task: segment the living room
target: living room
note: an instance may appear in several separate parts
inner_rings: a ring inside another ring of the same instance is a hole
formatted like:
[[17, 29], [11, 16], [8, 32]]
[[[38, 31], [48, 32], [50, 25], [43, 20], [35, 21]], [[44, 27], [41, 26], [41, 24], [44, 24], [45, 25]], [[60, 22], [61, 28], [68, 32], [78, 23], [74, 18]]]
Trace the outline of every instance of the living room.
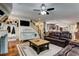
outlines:
[[0, 6], [1, 10], [0, 11], [0, 30], [1, 34], [0, 41], [0, 48], [1, 46], [0, 55], [3, 56], [78, 56], [79, 54], [79, 49], [78, 51], [79, 47], [79, 22], [78, 18], [79, 12], [79, 3], [71, 3], [73, 4], [69, 3], [1, 3]]

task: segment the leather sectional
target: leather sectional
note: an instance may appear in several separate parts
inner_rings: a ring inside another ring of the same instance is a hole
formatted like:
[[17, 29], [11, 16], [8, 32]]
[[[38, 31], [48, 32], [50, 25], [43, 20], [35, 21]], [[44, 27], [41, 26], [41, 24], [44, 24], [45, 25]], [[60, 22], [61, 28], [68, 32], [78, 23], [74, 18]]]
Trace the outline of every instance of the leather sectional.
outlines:
[[44, 36], [44, 39], [49, 40], [47, 41], [51, 41], [49, 42], [59, 46], [63, 47], [67, 46], [69, 42], [72, 37], [71, 33], [67, 31], [62, 31], [64, 32], [52, 32], [48, 34], [50, 35]]

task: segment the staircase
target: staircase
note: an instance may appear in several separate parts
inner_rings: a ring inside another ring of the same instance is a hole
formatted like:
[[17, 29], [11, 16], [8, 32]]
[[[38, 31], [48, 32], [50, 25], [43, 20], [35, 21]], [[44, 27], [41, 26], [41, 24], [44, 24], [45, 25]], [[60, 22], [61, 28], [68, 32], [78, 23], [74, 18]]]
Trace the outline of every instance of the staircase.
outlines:
[[[42, 27], [40, 28], [39, 24], [40, 25], [40, 23], [38, 23], [38, 26], [36, 26], [36, 24], [39, 21], [31, 20], [31, 26], [34, 30], [36, 30], [36, 32], [38, 32], [39, 37], [43, 39], [44, 37], [43, 36], [44, 35], [44, 32], [43, 31], [45, 30]], [[40, 22], [43, 23], [43, 22]], [[42, 29], [42, 30], [41, 30]]]
[[36, 22], [31, 20], [31, 26], [38, 34], [40, 38], [41, 36], [41, 34], [38, 28], [35, 24], [35, 23]]

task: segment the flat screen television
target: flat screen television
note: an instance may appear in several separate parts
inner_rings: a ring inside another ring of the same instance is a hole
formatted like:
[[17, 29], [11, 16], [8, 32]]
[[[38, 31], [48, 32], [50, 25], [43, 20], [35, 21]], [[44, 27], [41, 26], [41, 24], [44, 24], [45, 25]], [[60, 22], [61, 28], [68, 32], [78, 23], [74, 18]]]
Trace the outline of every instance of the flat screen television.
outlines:
[[20, 26], [30, 26], [30, 22], [28, 21], [20, 20]]

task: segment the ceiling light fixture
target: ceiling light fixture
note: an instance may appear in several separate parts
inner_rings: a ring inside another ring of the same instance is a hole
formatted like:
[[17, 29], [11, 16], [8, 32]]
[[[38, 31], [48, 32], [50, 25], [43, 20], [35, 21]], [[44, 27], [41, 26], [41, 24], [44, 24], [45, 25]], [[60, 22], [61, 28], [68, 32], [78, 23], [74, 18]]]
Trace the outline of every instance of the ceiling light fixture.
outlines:
[[40, 9], [32, 9], [35, 11], [41, 12], [37, 14], [42, 15], [49, 15], [50, 12], [48, 12], [54, 10], [54, 8], [46, 8], [46, 5], [45, 4], [41, 4]]
[[46, 15], [46, 11], [41, 11], [41, 15]]
[[45, 4], [42, 4], [41, 6], [41, 10], [44, 11], [46, 10], [46, 8]]

